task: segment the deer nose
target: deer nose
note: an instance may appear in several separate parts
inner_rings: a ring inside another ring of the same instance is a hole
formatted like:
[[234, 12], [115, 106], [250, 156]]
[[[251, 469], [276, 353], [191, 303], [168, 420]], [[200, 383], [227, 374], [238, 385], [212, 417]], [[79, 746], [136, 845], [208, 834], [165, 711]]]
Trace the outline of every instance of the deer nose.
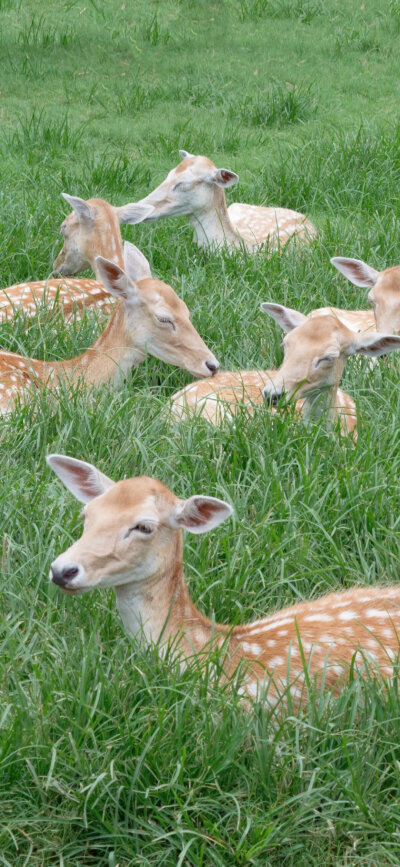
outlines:
[[266, 402], [271, 406], [277, 406], [282, 397], [282, 393], [277, 392], [275, 391], [271, 393], [267, 391], [264, 388], [263, 393], [263, 397]]
[[219, 368], [219, 363], [216, 361], [212, 362], [208, 361], [206, 361], [206, 366], [210, 371], [212, 376], [216, 374]]
[[50, 580], [58, 586], [63, 588], [68, 587], [72, 580], [80, 575], [81, 570], [78, 565], [72, 565], [64, 567], [58, 568], [54, 563], [50, 568]]

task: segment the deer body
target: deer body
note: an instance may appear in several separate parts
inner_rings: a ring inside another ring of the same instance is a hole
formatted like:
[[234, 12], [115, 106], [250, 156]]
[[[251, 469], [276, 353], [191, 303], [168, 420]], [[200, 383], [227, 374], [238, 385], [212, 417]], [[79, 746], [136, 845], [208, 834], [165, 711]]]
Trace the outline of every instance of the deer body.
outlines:
[[[141, 208], [129, 205], [120, 207], [114, 207], [104, 200], [95, 198], [86, 200], [62, 194], [73, 209], [73, 213], [66, 217], [61, 226], [61, 232], [64, 236], [64, 244], [53, 265], [54, 273], [62, 276], [46, 280], [15, 284], [0, 292], [0, 319], [12, 318], [16, 309], [22, 308], [27, 315], [32, 316], [36, 314], [38, 305], [44, 298], [48, 303], [61, 302], [64, 316], [69, 316], [77, 308], [92, 306], [103, 307], [105, 312], [111, 313], [114, 306], [112, 299], [99, 278], [96, 262], [98, 256], [109, 259], [122, 267], [123, 263], [123, 253], [120, 223], [133, 223], [140, 222], [146, 214], [152, 213], [150, 207]], [[72, 277], [77, 273], [88, 268], [92, 269], [96, 275], [96, 280]]]
[[0, 352], [0, 411], [8, 412], [17, 393], [23, 397], [26, 385], [56, 387], [61, 380], [72, 382], [83, 381], [88, 384], [100, 384], [108, 381], [117, 382], [121, 374], [144, 360], [147, 352], [162, 360], [193, 372], [197, 376], [204, 376], [217, 371], [219, 364], [191, 323], [188, 308], [170, 286], [152, 277], [149, 264], [143, 255], [134, 245], [125, 243], [125, 261], [126, 273], [117, 265], [105, 259], [97, 258], [97, 268], [108, 291], [121, 300], [106, 328], [89, 349], [77, 358], [58, 362], [45, 362], [28, 358], [9, 352]]
[[165, 181], [137, 204], [152, 206], [153, 212], [145, 218], [145, 222], [167, 217], [186, 215], [193, 228], [195, 240], [199, 247], [226, 246], [230, 248], [245, 246], [251, 252], [265, 244], [268, 252], [281, 247], [294, 235], [302, 242], [309, 242], [316, 234], [315, 228], [303, 214], [283, 208], [265, 207], [236, 203], [227, 208], [224, 189], [238, 182], [238, 175], [226, 169], [218, 169], [207, 157], [190, 155], [185, 151], [179, 151], [183, 161], [169, 173]]
[[[244, 406], [252, 415], [257, 406], [261, 406], [264, 402], [263, 391], [276, 373], [272, 370], [242, 370], [240, 371], [221, 371], [212, 378], [207, 378], [200, 383], [194, 382], [184, 387], [171, 398], [171, 409], [174, 416], [185, 419], [190, 415], [197, 414], [214, 425], [220, 425], [225, 419], [231, 420]], [[334, 424], [339, 421], [341, 432], [345, 435], [356, 431], [357, 419], [355, 401], [338, 387], [332, 394], [328, 409], [331, 423]], [[304, 398], [296, 401], [295, 407], [298, 417], [310, 418]]]
[[334, 689], [347, 678], [351, 664], [362, 674], [366, 660], [385, 677], [391, 677], [399, 649], [400, 609], [400, 587], [359, 587], [288, 607], [253, 623], [234, 627], [209, 621], [196, 607], [191, 599], [184, 579], [182, 561], [183, 548], [182, 529], [199, 534], [211, 529], [233, 514], [229, 503], [209, 497], [194, 496], [182, 501], [157, 480], [143, 477], [114, 482], [91, 465], [65, 456], [51, 455], [47, 462], [70, 490], [84, 505], [85, 526], [82, 537], [52, 563], [49, 579], [67, 593], [73, 595], [98, 587], [114, 587], [119, 611], [128, 634], [146, 643], [158, 643], [162, 650], [172, 643], [182, 662], [196, 654], [207, 654], [212, 648], [223, 647], [226, 652], [224, 671], [226, 676], [231, 676], [242, 663], [245, 667], [244, 689], [248, 696], [256, 699], [268, 684], [267, 702], [274, 704], [288, 686], [295, 701], [302, 699], [307, 671], [311, 680], [324, 678], [329, 688]]

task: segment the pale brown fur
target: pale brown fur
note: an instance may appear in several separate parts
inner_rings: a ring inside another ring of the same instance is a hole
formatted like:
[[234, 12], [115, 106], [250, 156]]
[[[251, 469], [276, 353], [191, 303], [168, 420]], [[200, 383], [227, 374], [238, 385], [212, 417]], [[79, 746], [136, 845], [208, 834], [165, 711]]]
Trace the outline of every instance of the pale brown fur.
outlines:
[[[87, 215], [74, 211], [66, 217], [61, 225], [60, 230], [64, 237], [64, 244], [53, 264], [54, 274], [61, 274], [60, 278], [53, 277], [43, 281], [25, 282], [13, 285], [0, 291], [0, 322], [13, 317], [16, 310], [22, 308], [29, 317], [36, 314], [38, 305], [44, 301], [50, 305], [58, 302], [62, 307], [64, 316], [68, 317], [74, 313], [79, 317], [79, 309], [95, 305], [102, 308], [105, 313], [110, 314], [116, 304], [98, 278], [96, 262], [96, 257], [100, 256], [109, 259], [119, 265], [123, 266], [123, 254], [120, 222], [129, 221], [129, 206], [118, 208], [101, 199], [93, 198], [84, 202], [73, 197], [65, 197], [74, 203], [82, 202], [87, 208]], [[91, 268], [96, 275], [96, 280], [72, 277], [76, 273]]]
[[190, 155], [182, 151], [183, 160], [156, 189], [138, 203], [152, 205], [154, 209], [152, 214], [144, 220], [147, 222], [166, 217], [187, 215], [194, 230], [195, 239], [200, 247], [217, 246], [240, 247], [244, 245], [251, 252], [264, 245], [268, 253], [286, 244], [290, 237], [295, 237], [302, 242], [309, 242], [316, 234], [315, 228], [303, 214], [287, 209], [234, 203], [227, 209], [224, 188], [230, 186], [238, 180], [238, 176], [226, 169], [218, 169], [207, 157]]
[[234, 627], [209, 621], [196, 607], [190, 597], [184, 580], [182, 560], [183, 549], [182, 528], [194, 532], [206, 532], [231, 514], [231, 507], [222, 501], [205, 502], [213, 498], [194, 497], [182, 502], [161, 483], [146, 476], [114, 483], [88, 464], [58, 455], [48, 457], [50, 465], [76, 497], [85, 503], [85, 525], [82, 537], [52, 563], [50, 578], [67, 593], [74, 594], [98, 587], [114, 587], [118, 609], [128, 633], [145, 642], [159, 642], [161, 650], [172, 643], [183, 663], [194, 654], [205, 654], [213, 647], [224, 647], [227, 653], [224, 669], [227, 676], [232, 675], [240, 663], [244, 663], [244, 693], [253, 698], [259, 697], [271, 678], [266, 701], [274, 704], [288, 685], [296, 704], [305, 698], [305, 667], [311, 680], [324, 678], [328, 688], [335, 689], [348, 678], [350, 666], [362, 674], [366, 661], [384, 677], [391, 677], [399, 649], [400, 587], [358, 587], [294, 605], [249, 624]]
[[170, 286], [151, 276], [149, 265], [144, 256], [132, 244], [126, 244], [127, 258], [127, 272], [105, 259], [97, 259], [97, 266], [110, 292], [123, 300], [117, 306], [106, 328], [91, 347], [78, 357], [64, 361], [45, 362], [0, 350], [0, 411], [6, 412], [10, 410], [17, 394], [24, 400], [26, 396], [26, 386], [40, 387], [46, 385], [53, 388], [62, 380], [72, 383], [83, 382], [88, 385], [112, 381], [117, 382], [121, 373], [143, 361], [147, 351], [162, 360], [188, 370], [201, 377], [218, 368], [218, 363], [193, 326], [187, 306], [176, 294]]
[[[311, 320], [304, 317], [302, 321], [285, 340], [285, 359], [280, 370], [222, 371], [211, 379], [206, 379], [199, 383], [191, 383], [171, 397], [171, 408], [174, 415], [181, 417], [197, 413], [212, 423], [220, 424], [223, 419], [236, 415], [240, 407], [244, 406], [251, 411], [263, 403], [263, 392], [271, 386], [271, 395], [276, 390], [281, 393], [284, 379], [286, 393], [291, 398], [297, 398], [296, 409], [307, 420], [312, 415], [318, 415], [324, 405], [333, 424], [339, 421], [341, 433], [356, 436], [357, 416], [355, 404], [352, 398], [340, 389], [339, 385], [345, 363], [347, 347], [352, 337], [347, 328], [333, 315], [322, 315]], [[323, 358], [326, 352], [334, 349], [339, 353], [330, 366], [323, 364], [315, 368], [316, 359]]]

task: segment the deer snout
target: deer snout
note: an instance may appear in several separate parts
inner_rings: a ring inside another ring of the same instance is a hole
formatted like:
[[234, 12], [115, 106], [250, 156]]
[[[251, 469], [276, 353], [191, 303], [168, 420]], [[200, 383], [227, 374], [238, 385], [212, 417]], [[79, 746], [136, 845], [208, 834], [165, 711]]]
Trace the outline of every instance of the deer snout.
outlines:
[[212, 376], [214, 376], [218, 371], [220, 366], [218, 361], [215, 359], [212, 361], [206, 361], [205, 363]]
[[277, 406], [279, 402], [282, 398], [284, 393], [283, 391], [278, 391], [271, 385], [266, 385], [262, 392], [263, 399], [271, 406]]
[[57, 561], [54, 561], [50, 568], [50, 581], [63, 589], [74, 589], [74, 583], [75, 579], [80, 578], [83, 574], [83, 568], [78, 564], [68, 563], [70, 564], [57, 564]]

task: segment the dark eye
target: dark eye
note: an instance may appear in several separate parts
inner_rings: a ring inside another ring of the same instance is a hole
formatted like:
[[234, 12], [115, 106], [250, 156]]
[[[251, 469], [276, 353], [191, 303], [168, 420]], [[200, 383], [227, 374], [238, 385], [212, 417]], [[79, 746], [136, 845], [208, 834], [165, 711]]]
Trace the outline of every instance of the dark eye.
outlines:
[[128, 538], [133, 532], [137, 532], [145, 535], [149, 535], [153, 533], [155, 528], [152, 524], [137, 523], [128, 529], [124, 535], [124, 539]]
[[333, 356], [325, 356], [315, 362], [315, 367], [317, 367], [322, 364], [333, 364], [333, 363], [335, 359]]
[[172, 330], [176, 330], [174, 321], [169, 317], [167, 316], [160, 315], [156, 315], [157, 321], [162, 324], [169, 325], [174, 329]]

